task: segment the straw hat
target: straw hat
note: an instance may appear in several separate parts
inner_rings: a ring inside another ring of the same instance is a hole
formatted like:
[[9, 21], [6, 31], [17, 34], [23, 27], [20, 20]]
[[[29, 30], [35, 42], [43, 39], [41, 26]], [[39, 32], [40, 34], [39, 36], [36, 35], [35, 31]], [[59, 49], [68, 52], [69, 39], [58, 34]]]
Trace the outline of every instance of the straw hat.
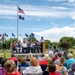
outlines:
[[43, 58], [46, 60], [50, 60], [50, 58], [48, 54], [45, 54]]

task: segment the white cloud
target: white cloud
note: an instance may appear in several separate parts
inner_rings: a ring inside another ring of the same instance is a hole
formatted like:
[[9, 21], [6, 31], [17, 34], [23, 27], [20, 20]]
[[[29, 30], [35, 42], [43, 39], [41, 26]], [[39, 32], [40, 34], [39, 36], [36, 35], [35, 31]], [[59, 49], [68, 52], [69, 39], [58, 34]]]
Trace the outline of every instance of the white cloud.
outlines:
[[75, 0], [67, 0], [71, 3], [74, 3], [75, 1]]
[[16, 29], [15, 27], [9, 26], [5, 26], [7, 27], [3, 26], [0, 26], [0, 29]]
[[16, 5], [17, 1], [13, 0], [2, 0], [2, 2], [7, 3], [15, 3]]
[[72, 18], [75, 20], [75, 14]]
[[[22, 9], [25, 11], [25, 15], [29, 16], [42, 17], [58, 17], [56, 18], [61, 17], [69, 17], [73, 18], [74, 15], [75, 17], [75, 10], [70, 8], [62, 7], [39, 7], [35, 6], [37, 7], [27, 6], [26, 5], [24, 6], [25, 5], [21, 6], [25, 9]], [[12, 16], [16, 16], [14, 15], [18, 16], [17, 15], [17, 6], [11, 5], [0, 5], [0, 16], [4, 15], [12, 17]], [[13, 7], [13, 8], [12, 9], [12, 7]], [[13, 17], [13, 18], [14, 18], [14, 17]], [[15, 18], [16, 18], [16, 17], [15, 17]]]
[[75, 10], [73, 13], [72, 19], [75, 20]]
[[53, 41], [59, 41], [61, 37], [65, 36], [74, 37], [75, 37], [75, 28], [70, 27], [66, 26], [67, 27], [59, 28], [53, 28], [49, 29], [39, 32], [32, 32], [35, 34], [39, 36], [40, 38], [42, 36], [46, 39]]
[[55, 2], [61, 2], [62, 1], [62, 2], [67, 0], [48, 0], [50, 2], [54, 1]]
[[43, 28], [32, 28], [28, 27], [30, 28], [23, 28], [26, 30], [31, 30], [34, 31], [32, 30], [37, 31], [41, 31], [45, 29]]

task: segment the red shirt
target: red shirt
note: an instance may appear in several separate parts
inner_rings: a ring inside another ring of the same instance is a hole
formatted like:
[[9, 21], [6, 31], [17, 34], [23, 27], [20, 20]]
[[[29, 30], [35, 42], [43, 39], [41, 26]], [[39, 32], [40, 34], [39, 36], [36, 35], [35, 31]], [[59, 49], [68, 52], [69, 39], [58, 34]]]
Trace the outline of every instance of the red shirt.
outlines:
[[55, 72], [50, 72], [50, 74], [48, 75], [62, 75]]
[[49, 61], [45, 60], [42, 60], [38, 63], [41, 65], [48, 65]]
[[17, 61], [18, 61], [18, 58], [16, 57], [11, 57], [10, 60]]
[[53, 61], [57, 60], [58, 58], [56, 55], [53, 59]]
[[21, 73], [17, 72], [16, 73], [6, 74], [7, 75], [23, 75]]

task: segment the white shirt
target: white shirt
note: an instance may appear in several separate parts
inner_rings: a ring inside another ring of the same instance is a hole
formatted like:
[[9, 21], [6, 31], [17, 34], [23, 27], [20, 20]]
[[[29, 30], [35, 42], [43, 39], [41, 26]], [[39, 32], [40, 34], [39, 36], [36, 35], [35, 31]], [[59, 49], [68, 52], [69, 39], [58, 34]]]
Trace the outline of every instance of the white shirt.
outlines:
[[42, 70], [40, 66], [36, 66], [36, 67], [31, 66], [29, 67], [25, 67], [27, 68], [23, 71], [23, 75], [27, 75], [27, 73], [33, 74], [42, 73]]
[[40, 42], [45, 42], [45, 40], [41, 39]]
[[22, 46], [23, 47], [27, 47], [27, 43], [23, 43]]

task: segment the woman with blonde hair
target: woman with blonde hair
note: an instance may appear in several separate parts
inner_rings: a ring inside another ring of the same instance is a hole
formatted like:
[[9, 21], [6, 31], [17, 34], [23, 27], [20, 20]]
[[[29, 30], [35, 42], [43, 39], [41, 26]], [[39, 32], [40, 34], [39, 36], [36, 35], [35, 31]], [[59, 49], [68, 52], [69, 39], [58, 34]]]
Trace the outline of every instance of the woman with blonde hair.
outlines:
[[57, 65], [56, 66], [56, 72], [61, 74], [62, 75], [68, 75], [68, 73], [67, 69], [64, 65], [66, 61], [64, 57], [62, 55], [59, 60], [61, 62]]
[[6, 71], [6, 75], [23, 75], [19, 73], [16, 67], [16, 65], [14, 61], [12, 60], [7, 60], [4, 65], [4, 67]]
[[40, 66], [39, 65], [37, 58], [33, 57], [30, 59], [30, 66], [29, 67], [25, 67], [27, 68], [23, 71], [23, 75], [27, 75], [28, 73], [31, 74], [35, 74], [42, 73], [42, 70]]

